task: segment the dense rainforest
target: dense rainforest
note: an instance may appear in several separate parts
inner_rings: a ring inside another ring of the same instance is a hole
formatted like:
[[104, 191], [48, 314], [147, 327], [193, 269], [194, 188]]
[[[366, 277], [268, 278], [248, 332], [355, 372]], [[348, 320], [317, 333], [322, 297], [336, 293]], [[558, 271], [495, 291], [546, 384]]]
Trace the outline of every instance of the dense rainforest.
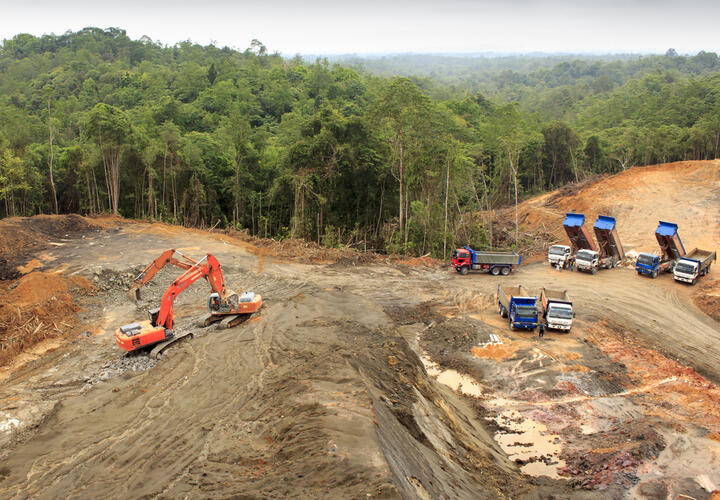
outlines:
[[0, 217], [44, 213], [112, 213], [200, 227], [232, 226], [262, 237], [302, 237], [328, 246], [349, 245], [363, 249], [443, 256], [456, 244], [497, 245], [491, 226], [477, 212], [515, 203], [518, 198], [604, 173], [657, 162], [717, 158], [720, 146], [720, 62], [713, 52], [684, 57], [671, 50], [663, 56], [588, 58], [514, 58], [504, 66], [500, 57], [438, 64], [425, 68], [411, 58], [400, 65], [409, 76], [368, 60], [353, 59], [343, 63], [282, 57], [255, 40], [246, 51], [183, 42], [169, 47], [145, 38], [133, 41], [120, 29], [87, 28], [77, 32], [39, 37], [23, 34], [4, 41], [0, 50]]

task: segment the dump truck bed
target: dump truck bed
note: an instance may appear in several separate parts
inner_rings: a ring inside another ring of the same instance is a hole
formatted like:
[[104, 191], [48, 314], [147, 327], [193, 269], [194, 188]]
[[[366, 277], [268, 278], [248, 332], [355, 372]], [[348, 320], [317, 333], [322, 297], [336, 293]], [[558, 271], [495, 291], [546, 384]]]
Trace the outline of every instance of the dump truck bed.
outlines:
[[548, 301], [562, 302], [570, 304], [572, 303], [566, 290], [554, 290], [543, 288], [542, 287], [541, 298], [544, 307], [546, 307]]
[[473, 251], [474, 255], [474, 264], [496, 264], [519, 265], [521, 258], [520, 254], [513, 253], [491, 252]]
[[659, 221], [659, 224], [656, 230], [655, 235], [661, 249], [661, 261], [664, 262], [678, 259], [686, 255], [686, 252], [681, 240], [677, 231], [678, 227], [677, 224], [661, 221]]
[[508, 310], [510, 309], [510, 302], [513, 297], [535, 298], [523, 287], [520, 284], [520, 286], [513, 287], [498, 285], [497, 293], [498, 299], [503, 306]]
[[594, 232], [598, 243], [598, 251], [601, 258], [608, 257], [614, 257], [621, 261], [625, 257], [625, 253], [616, 230], [616, 220], [612, 217], [599, 215], [593, 227]]
[[688, 253], [682, 258], [697, 261], [700, 265], [701, 270], [702, 269], [708, 266], [712, 261], [716, 260], [716, 252], [712, 251], [695, 248]]
[[563, 224], [565, 230], [571, 243], [572, 248], [574, 253], [581, 249], [586, 249], [594, 251], [598, 251], [597, 247], [590, 233], [584, 223], [586, 218], [583, 214], [571, 213], [566, 213], [566, 217]]

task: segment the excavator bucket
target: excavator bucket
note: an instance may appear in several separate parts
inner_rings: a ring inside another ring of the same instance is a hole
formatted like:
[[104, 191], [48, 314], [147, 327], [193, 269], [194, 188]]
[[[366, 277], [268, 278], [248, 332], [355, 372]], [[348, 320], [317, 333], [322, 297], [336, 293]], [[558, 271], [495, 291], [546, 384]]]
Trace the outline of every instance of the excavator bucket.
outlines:
[[140, 290], [137, 286], [132, 286], [128, 292], [127, 294], [130, 299], [137, 303], [141, 300], [141, 295]]

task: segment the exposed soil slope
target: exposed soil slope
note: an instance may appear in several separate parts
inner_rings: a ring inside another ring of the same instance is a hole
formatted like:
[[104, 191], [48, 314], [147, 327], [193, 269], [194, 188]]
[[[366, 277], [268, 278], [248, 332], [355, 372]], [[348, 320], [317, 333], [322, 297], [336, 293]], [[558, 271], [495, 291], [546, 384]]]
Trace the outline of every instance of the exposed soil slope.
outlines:
[[682, 162], [642, 167], [634, 167], [618, 174], [575, 186], [571, 186], [525, 201], [519, 205], [519, 219], [523, 229], [530, 231], [543, 230], [555, 235], [558, 242], [565, 242], [567, 238], [561, 225], [566, 212], [583, 212], [591, 225], [599, 214], [616, 217], [618, 234], [626, 250], [635, 250], [639, 252], [656, 252], [657, 248], [654, 232], [659, 219], [679, 224], [679, 233], [687, 250], [697, 247], [704, 248], [720, 248], [720, 160]]

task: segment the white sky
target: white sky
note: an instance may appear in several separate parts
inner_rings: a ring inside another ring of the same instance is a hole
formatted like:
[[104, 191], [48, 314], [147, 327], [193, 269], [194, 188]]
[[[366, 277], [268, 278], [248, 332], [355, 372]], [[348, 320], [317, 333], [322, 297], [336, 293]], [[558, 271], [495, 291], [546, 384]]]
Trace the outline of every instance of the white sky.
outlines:
[[246, 49], [253, 38], [261, 40], [270, 52], [279, 51], [285, 55], [308, 54], [417, 52], [563, 52], [628, 53], [664, 52], [672, 46], [680, 53], [694, 53], [700, 50], [720, 52], [720, 38], [717, 27], [720, 20], [720, 0], [445, 0], [385, 0], [348, 1], [338, 0], [173, 0], [0, 0], [0, 38], [8, 38], [22, 32], [38, 35], [76, 30], [89, 26], [123, 28], [133, 40], [145, 35], [169, 45], [183, 40]]

